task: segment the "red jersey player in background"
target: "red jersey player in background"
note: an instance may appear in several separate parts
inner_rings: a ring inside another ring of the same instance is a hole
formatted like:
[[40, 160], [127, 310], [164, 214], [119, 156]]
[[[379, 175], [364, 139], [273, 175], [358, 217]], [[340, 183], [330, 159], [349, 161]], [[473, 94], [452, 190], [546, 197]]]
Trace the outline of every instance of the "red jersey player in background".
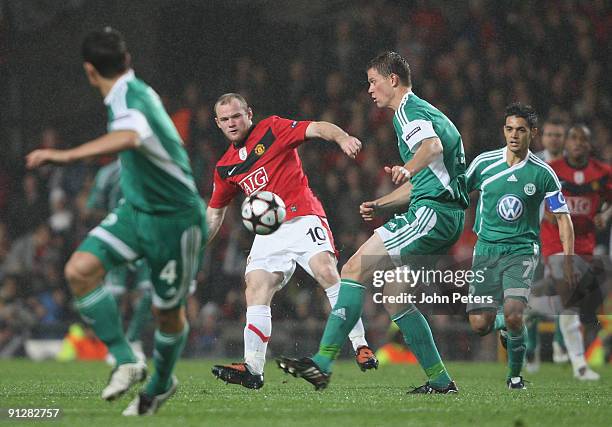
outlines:
[[[575, 125], [569, 129], [565, 145], [565, 157], [549, 163], [561, 181], [563, 194], [567, 201], [575, 231], [575, 244], [574, 271], [581, 275], [581, 286], [589, 287], [587, 281], [596, 280], [592, 273], [591, 264], [596, 241], [596, 230], [605, 228], [612, 214], [612, 171], [609, 165], [590, 157], [590, 146], [591, 132], [585, 125]], [[559, 323], [572, 365], [575, 378], [582, 380], [597, 380], [600, 376], [587, 366], [584, 355], [584, 343], [581, 331], [578, 310], [574, 307], [563, 307]], [[559, 238], [557, 225], [546, 212], [541, 231], [542, 253], [546, 260], [546, 264], [550, 274], [555, 281], [563, 281], [563, 257], [558, 255], [562, 254], [562, 245]]]
[[[315, 138], [336, 142], [345, 154], [354, 159], [361, 149], [361, 142], [329, 122], [297, 121], [271, 116], [254, 125], [252, 110], [240, 94], [230, 93], [221, 96], [215, 104], [216, 122], [230, 145], [215, 167], [213, 192], [207, 211], [209, 242], [221, 227], [228, 204], [241, 191], [248, 195], [263, 189], [276, 193], [284, 200], [287, 210], [286, 219], [279, 229], [270, 235], [256, 235], [248, 258], [245, 277], [247, 312], [244, 332], [245, 362], [231, 365], [215, 365], [212, 371], [215, 376], [228, 382], [256, 389], [263, 386], [263, 374], [267, 344], [271, 334], [271, 301], [275, 293], [288, 282], [299, 263], [325, 290], [332, 308], [337, 300], [340, 280], [332, 237], [322, 205], [310, 189], [296, 149], [304, 141]], [[378, 362], [365, 339], [363, 324], [360, 320], [349, 336], [356, 352], [357, 362], [363, 370], [378, 367]]]
[[[534, 282], [525, 319], [528, 335], [525, 367], [527, 372], [534, 373], [538, 371], [540, 367], [539, 322], [546, 317], [552, 317], [555, 323], [555, 329], [552, 344], [552, 359], [554, 363], [566, 363], [570, 360], [565, 347], [558, 317], [550, 307], [550, 294], [555, 292], [550, 274], [545, 275], [543, 260], [541, 259], [534, 274]], [[541, 143], [544, 149], [534, 154], [546, 163], [550, 163], [564, 158], [565, 141], [567, 134], [567, 125], [561, 119], [553, 117], [548, 119], [542, 124]]]

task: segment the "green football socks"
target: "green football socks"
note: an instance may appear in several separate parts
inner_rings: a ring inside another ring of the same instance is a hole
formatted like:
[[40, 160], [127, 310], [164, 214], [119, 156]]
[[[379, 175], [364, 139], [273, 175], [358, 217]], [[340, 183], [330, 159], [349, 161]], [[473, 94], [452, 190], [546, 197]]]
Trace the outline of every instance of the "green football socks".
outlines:
[[499, 313], [497, 313], [495, 319], [493, 329], [495, 330], [499, 330], [506, 329], [505, 320], [505, 318], [503, 312]]
[[508, 329], [508, 346], [507, 350], [508, 356], [508, 373], [507, 378], [518, 377], [520, 375], [523, 364], [526, 351], [526, 343], [527, 329], [524, 325], [518, 333]]
[[187, 340], [189, 332], [189, 326], [186, 322], [182, 332], [175, 334], [164, 333], [158, 330], [155, 331], [154, 340], [154, 360], [155, 371], [145, 387], [145, 393], [149, 396], [153, 396], [164, 393], [170, 388], [172, 374], [177, 361], [179, 359]]
[[539, 339], [538, 328], [540, 318], [536, 316], [528, 316], [525, 323], [527, 329], [526, 350], [526, 355], [530, 358], [534, 356], [537, 348]]
[[141, 336], [142, 330], [144, 326], [151, 318], [152, 291], [147, 289], [143, 291], [142, 295], [135, 308], [126, 334], [127, 340], [130, 342], [139, 341]]
[[109, 352], [114, 356], [117, 366], [123, 364], [136, 362], [136, 358], [133, 353], [124, 335], [121, 320], [116, 302], [111, 294], [104, 287], [100, 286], [86, 295], [80, 298], [76, 298], [76, 307], [84, 320], [94, 331], [98, 337], [107, 347]]
[[325, 372], [331, 372], [331, 368], [350, 332], [361, 316], [365, 287], [359, 283], [348, 279], [342, 279], [337, 302], [330, 313], [320, 345], [319, 352], [311, 359]]
[[452, 381], [441, 359], [434, 341], [430, 327], [427, 321], [418, 309], [412, 304], [408, 309], [400, 314], [393, 317], [392, 319], [398, 326], [402, 332], [406, 343], [414, 354], [429, 379], [429, 383], [435, 387], [444, 388]]

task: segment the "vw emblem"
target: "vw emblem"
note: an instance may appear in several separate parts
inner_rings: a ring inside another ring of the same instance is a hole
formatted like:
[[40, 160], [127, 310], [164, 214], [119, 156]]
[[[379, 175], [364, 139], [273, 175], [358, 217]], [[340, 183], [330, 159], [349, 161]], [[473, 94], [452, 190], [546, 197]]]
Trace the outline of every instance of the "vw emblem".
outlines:
[[523, 203], [519, 198], [513, 195], [504, 195], [499, 201], [497, 207], [497, 212], [500, 217], [505, 221], [509, 222], [513, 222], [519, 219], [522, 215], [524, 210]]

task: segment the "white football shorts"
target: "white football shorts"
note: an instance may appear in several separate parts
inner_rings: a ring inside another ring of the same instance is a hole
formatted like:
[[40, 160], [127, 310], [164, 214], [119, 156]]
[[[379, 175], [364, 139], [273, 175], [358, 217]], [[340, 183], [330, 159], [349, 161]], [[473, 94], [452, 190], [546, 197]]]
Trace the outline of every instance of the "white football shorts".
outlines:
[[315, 215], [308, 215], [296, 217], [282, 224], [278, 230], [268, 235], [256, 235], [247, 262], [245, 274], [258, 269], [270, 272], [278, 272], [283, 273], [284, 277], [279, 289], [285, 286], [293, 274], [298, 263], [309, 275], [314, 276], [309, 264], [310, 258], [318, 253], [326, 251], [336, 254], [332, 234], [326, 219]]

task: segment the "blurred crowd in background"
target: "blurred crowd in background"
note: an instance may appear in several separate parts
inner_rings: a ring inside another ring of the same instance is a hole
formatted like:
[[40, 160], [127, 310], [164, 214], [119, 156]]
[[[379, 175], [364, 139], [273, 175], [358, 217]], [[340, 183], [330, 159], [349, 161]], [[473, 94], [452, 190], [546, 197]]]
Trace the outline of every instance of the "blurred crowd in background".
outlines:
[[[245, 96], [254, 110], [256, 121], [273, 114], [294, 119], [313, 119], [334, 122], [363, 141], [363, 151], [355, 161], [348, 158], [333, 144], [315, 141], [304, 144], [298, 149], [311, 185], [326, 209], [342, 265], [379, 224], [364, 223], [357, 212], [360, 203], [391, 191], [393, 186], [382, 166], [400, 164], [391, 118], [393, 112], [376, 109], [367, 92], [365, 65], [374, 54], [386, 49], [395, 50], [407, 58], [411, 66], [414, 92], [439, 108], [456, 124], [463, 138], [468, 162], [480, 152], [502, 146], [503, 107], [516, 100], [533, 105], [542, 119], [555, 117], [570, 123], [585, 123], [592, 129], [592, 155], [606, 162], [612, 162], [612, 60], [612, 8], [608, 1], [469, 2], [469, 7], [427, 7], [425, 2], [355, 2], [360, 7], [338, 13], [326, 24], [327, 31], [313, 33], [306, 27], [279, 30], [269, 37], [300, 41], [288, 56], [271, 61], [274, 52], [246, 54], [217, 69], [228, 76], [224, 84], [207, 78], [181, 82], [181, 93], [165, 92], [163, 86], [156, 86], [185, 142], [199, 189], [205, 200], [211, 196], [213, 167], [227, 146], [214, 122], [213, 102], [224, 92], [239, 92]], [[78, 321], [63, 274], [63, 264], [93, 224], [84, 205], [98, 167], [113, 159], [107, 158], [60, 168], [48, 166], [32, 172], [0, 155], [0, 357], [20, 353], [22, 341], [29, 337], [62, 338], [71, 322]], [[207, 249], [196, 294], [189, 299], [188, 316], [193, 329], [187, 353], [192, 355], [240, 353], [244, 312], [243, 273], [252, 238], [239, 219], [240, 198], [233, 203], [219, 236]], [[304, 272], [298, 271], [290, 284], [273, 301], [273, 322], [291, 321], [275, 329], [275, 335], [307, 340], [302, 349], [313, 350], [329, 309], [324, 294]], [[71, 146], [84, 141], [72, 141], [66, 123], [41, 124], [40, 135], [26, 148]], [[375, 344], [384, 341], [388, 319], [381, 307], [369, 302], [364, 309], [368, 336]], [[447, 341], [453, 341], [450, 358], [465, 358], [471, 339], [466, 332], [446, 337], [442, 331], [438, 337], [444, 354]], [[467, 216], [466, 231], [452, 253], [462, 260], [469, 259], [475, 239], [469, 228], [473, 220], [473, 206]], [[450, 322], [460, 330], [465, 324], [462, 316], [435, 316], [433, 327], [443, 331]], [[136, 296], [133, 291], [125, 293], [121, 307], [128, 318]], [[608, 253], [609, 228], [601, 233], [599, 253]], [[290, 332], [290, 324], [300, 325], [299, 331]], [[541, 150], [538, 140], [532, 150]]]

